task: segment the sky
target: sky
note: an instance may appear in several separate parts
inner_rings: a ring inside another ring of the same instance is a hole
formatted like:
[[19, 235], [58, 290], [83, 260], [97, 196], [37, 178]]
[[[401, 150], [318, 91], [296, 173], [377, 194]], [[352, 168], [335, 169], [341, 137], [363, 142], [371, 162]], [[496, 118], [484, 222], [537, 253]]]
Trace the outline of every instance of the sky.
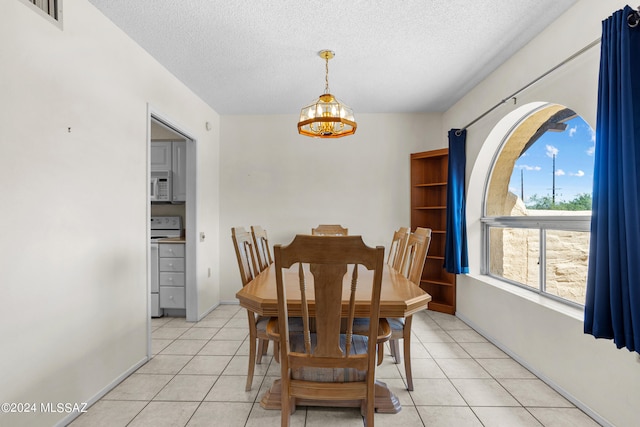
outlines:
[[553, 166], [553, 157], [555, 153], [555, 188], [556, 202], [573, 200], [578, 194], [585, 193], [592, 194], [595, 141], [595, 133], [583, 119], [579, 116], [566, 122], [567, 126], [566, 130], [562, 132], [547, 132], [532, 145], [516, 162], [509, 185], [509, 190], [521, 198], [521, 181], [523, 184], [525, 205], [532, 195], [543, 196], [552, 196], [553, 180], [554, 171]]

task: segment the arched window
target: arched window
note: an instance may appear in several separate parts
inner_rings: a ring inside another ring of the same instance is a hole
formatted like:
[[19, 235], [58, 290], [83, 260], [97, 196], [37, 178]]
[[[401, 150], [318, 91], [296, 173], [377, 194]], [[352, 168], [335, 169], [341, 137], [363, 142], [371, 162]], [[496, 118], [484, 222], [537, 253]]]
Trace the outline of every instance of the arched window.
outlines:
[[505, 138], [492, 165], [486, 188], [482, 222], [485, 247], [482, 273], [574, 305], [584, 305], [588, 261], [593, 173], [594, 132], [588, 124], [571, 109], [555, 104], [547, 104], [522, 119]]

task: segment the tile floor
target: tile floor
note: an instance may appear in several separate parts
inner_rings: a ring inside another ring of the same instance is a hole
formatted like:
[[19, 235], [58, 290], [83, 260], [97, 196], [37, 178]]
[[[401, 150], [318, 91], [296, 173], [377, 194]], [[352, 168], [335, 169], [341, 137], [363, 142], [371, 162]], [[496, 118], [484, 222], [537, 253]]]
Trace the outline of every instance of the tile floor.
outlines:
[[[262, 409], [258, 402], [265, 391], [279, 375], [279, 367], [270, 352], [256, 368], [252, 391], [245, 392], [248, 357], [248, 332], [246, 311], [235, 305], [224, 305], [217, 308], [199, 323], [189, 323], [180, 318], [160, 318], [152, 320], [153, 358], [71, 423], [71, 427], [94, 426], [152, 426], [156, 427], [169, 426], [258, 426], [280, 426], [280, 411]], [[376, 426], [428, 426], [432, 427], [477, 426], [534, 426], [557, 427], [598, 426], [595, 422], [565, 399], [456, 317], [428, 311], [414, 315], [412, 344], [414, 391], [409, 393], [405, 388], [403, 364], [394, 365], [387, 349], [383, 363], [376, 371], [377, 378], [385, 382], [399, 398], [403, 409], [397, 414], [375, 414]], [[363, 426], [363, 421], [358, 409], [299, 407], [292, 417], [292, 426]]]

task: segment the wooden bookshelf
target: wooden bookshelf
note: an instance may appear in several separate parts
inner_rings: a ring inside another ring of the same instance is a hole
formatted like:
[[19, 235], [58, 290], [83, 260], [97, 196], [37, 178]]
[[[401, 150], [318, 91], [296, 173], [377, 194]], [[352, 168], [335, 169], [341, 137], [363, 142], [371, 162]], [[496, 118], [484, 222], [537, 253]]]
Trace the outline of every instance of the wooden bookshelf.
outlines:
[[416, 227], [423, 227], [432, 229], [432, 239], [427, 255], [421, 281], [420, 287], [432, 296], [432, 300], [429, 304], [429, 309], [454, 315], [456, 308], [456, 276], [445, 271], [443, 267], [445, 248], [446, 220], [446, 206], [448, 170], [448, 149], [436, 150], [411, 154], [411, 228], [415, 231]]

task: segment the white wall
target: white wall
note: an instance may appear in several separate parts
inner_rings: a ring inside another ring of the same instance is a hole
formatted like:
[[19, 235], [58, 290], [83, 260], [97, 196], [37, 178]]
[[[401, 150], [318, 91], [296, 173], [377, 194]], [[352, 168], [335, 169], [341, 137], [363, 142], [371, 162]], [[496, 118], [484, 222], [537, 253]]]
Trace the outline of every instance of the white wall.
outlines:
[[[508, 103], [469, 128], [467, 136], [467, 221], [469, 236], [470, 276], [458, 276], [457, 314], [604, 424], [619, 426], [636, 426], [638, 421], [637, 403], [640, 399], [640, 365], [635, 353], [617, 349], [612, 342], [583, 335], [582, 310], [573, 310], [480, 275], [481, 234], [479, 221], [486, 177], [493, 155], [511, 126], [539, 102], [553, 102], [565, 105], [576, 111], [594, 128], [597, 98], [597, 84], [600, 46], [599, 45], [518, 96], [517, 104]], [[599, 37], [601, 33], [601, 21], [626, 4], [620, 1], [582, 0], [462, 99], [443, 116], [444, 129], [463, 126], [490, 107]]]
[[[24, 2], [5, 1], [0, 19], [0, 104], [0, 181], [2, 185], [2, 236], [0, 244], [2, 304], [0, 330], [2, 341], [0, 402], [87, 402], [105, 390], [126, 372], [145, 360], [147, 351], [147, 266], [148, 228], [147, 178], [148, 104], [174, 120], [198, 140], [198, 196], [204, 200], [197, 205], [199, 226], [211, 239], [200, 245], [198, 267], [201, 311], [217, 303], [219, 116], [160, 66], [85, 0], [64, 0], [64, 29], [51, 24]], [[49, 426], [61, 421], [66, 414], [1, 415], [3, 426]], [[206, 120], [214, 124], [211, 133], [204, 130]], [[206, 279], [206, 267], [211, 266], [215, 275]]]
[[335, 139], [316, 139], [298, 135], [296, 126], [298, 115], [248, 116], [222, 116], [221, 131], [221, 230], [220, 234], [221, 262], [221, 301], [236, 302], [235, 293], [242, 287], [231, 239], [230, 227], [262, 225], [268, 232], [271, 244], [290, 242], [297, 233], [311, 233], [311, 228], [321, 223], [337, 223], [349, 228], [349, 234], [361, 234], [368, 245], [389, 245], [394, 230], [401, 226], [409, 226], [410, 218], [409, 189], [409, 153], [444, 147], [440, 114], [359, 114], [355, 111], [358, 127], [356, 135]]

